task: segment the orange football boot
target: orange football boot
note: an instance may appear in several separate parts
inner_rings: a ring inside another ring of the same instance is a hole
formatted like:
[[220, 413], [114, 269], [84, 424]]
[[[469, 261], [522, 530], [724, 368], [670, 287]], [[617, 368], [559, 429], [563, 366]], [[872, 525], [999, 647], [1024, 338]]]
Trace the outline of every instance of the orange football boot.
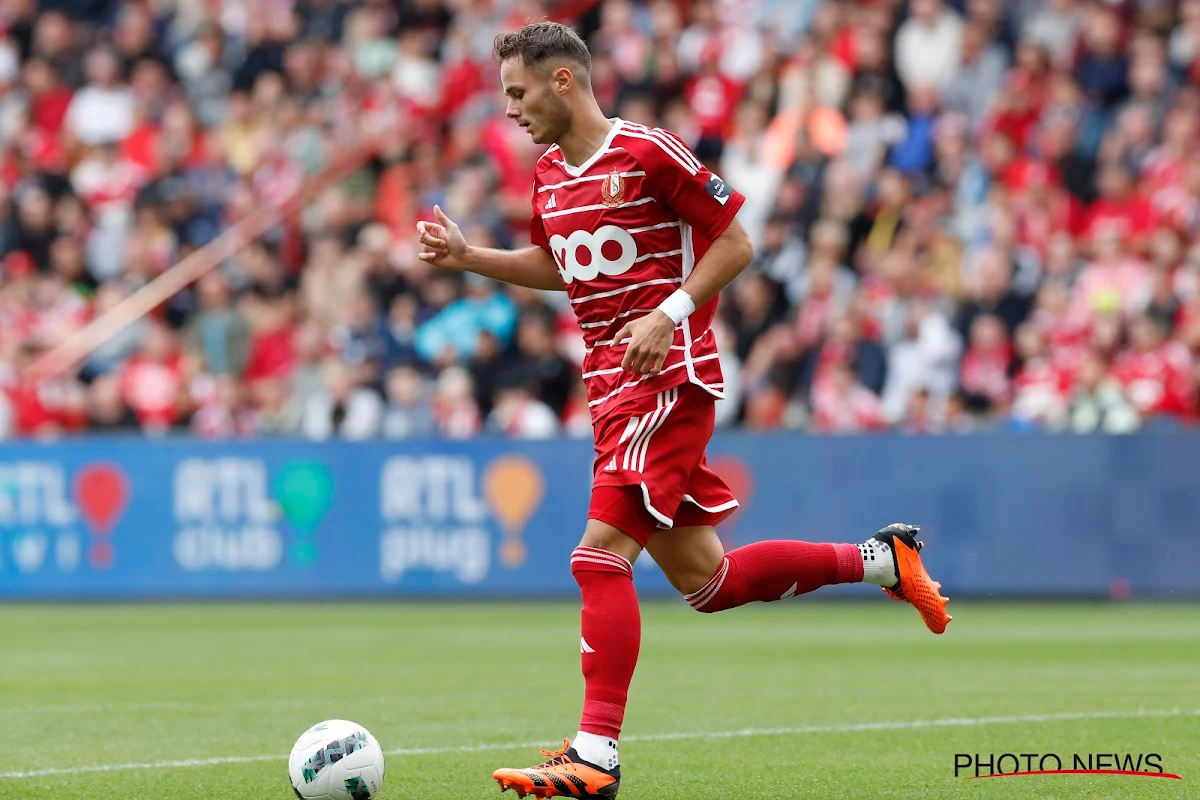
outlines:
[[898, 602], [907, 602], [917, 609], [929, 630], [936, 634], [943, 634], [952, 618], [945, 610], [949, 599], [940, 595], [941, 584], [931, 579], [925, 570], [919, 555], [924, 543], [915, 539], [921, 529], [917, 526], [895, 523], [878, 532], [873, 539], [887, 544], [892, 550], [899, 582], [891, 588], [884, 587], [883, 591]]
[[582, 760], [570, 745], [570, 739], [564, 739], [563, 748], [558, 751], [541, 750], [541, 754], [548, 760], [538, 766], [526, 769], [498, 769], [493, 774], [493, 779], [499, 783], [502, 792], [513, 788], [520, 799], [528, 795], [538, 798], [564, 797], [597, 800], [611, 800], [617, 797], [620, 781], [620, 770], [619, 766], [610, 771]]

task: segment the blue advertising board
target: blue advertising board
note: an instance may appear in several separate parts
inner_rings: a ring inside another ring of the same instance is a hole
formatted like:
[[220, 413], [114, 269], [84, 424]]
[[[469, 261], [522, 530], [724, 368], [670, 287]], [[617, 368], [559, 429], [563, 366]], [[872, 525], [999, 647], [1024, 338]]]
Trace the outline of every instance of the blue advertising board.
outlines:
[[[589, 442], [572, 440], [530, 443], [496, 440], [349, 444], [259, 440], [239, 443], [89, 439], [50, 445], [12, 444], [0, 448], [0, 597], [25, 599], [421, 596], [462, 597], [574, 596], [577, 591], [567, 564], [584, 525], [593, 455]], [[710, 462], [740, 496], [744, 506], [720, 531], [728, 547], [774, 538], [858, 542], [892, 520], [923, 525], [928, 567], [952, 596], [1200, 596], [1200, 436], [1176, 433], [1125, 437], [1020, 436], [823, 438], [798, 435], [720, 435], [710, 446]], [[640, 592], [647, 596], [674, 592], [651, 560], [644, 555], [635, 569]], [[879, 591], [873, 587], [840, 587], [832, 593]]]

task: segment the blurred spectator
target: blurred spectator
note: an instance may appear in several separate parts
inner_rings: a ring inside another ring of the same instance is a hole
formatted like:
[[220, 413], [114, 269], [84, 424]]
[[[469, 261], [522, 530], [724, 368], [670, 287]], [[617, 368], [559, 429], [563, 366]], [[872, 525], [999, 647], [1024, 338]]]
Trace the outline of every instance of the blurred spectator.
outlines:
[[51, 10], [37, 15], [33, 28], [31, 55], [45, 60], [54, 72], [58, 74], [66, 84], [74, 86], [81, 83], [85, 61], [83, 49], [79, 45], [76, 31], [70, 19], [60, 11]]
[[89, 315], [88, 302], [77, 289], [69, 284], [63, 276], [53, 273], [43, 273], [35, 276], [28, 285], [27, 304], [28, 311], [24, 332], [28, 342], [43, 348], [51, 348], [61, 344], [87, 321]]
[[195, 109], [198, 120], [206, 127], [219, 125], [225, 115], [232, 81], [233, 55], [226, 45], [224, 37], [216, 26], [208, 25], [197, 32], [192, 40], [179, 49], [174, 59], [174, 68], [181, 80], [191, 106]]
[[138, 420], [131, 408], [123, 401], [121, 380], [116, 374], [105, 374], [97, 377], [89, 386], [88, 401], [90, 424], [90, 431], [100, 433], [130, 432], [138, 429]]
[[899, 26], [896, 36], [896, 72], [907, 89], [941, 89], [949, 83], [960, 63], [963, 40], [963, 23], [958, 14], [938, 0], [912, 0], [910, 7], [911, 16]]
[[907, 99], [908, 119], [904, 136], [892, 146], [888, 163], [907, 175], [922, 175], [931, 169], [934, 155], [934, 128], [939, 110], [939, 91], [931, 86], [920, 85], [909, 90]]
[[1067, 392], [1070, 386], [1071, 376], [1053, 365], [1047, 356], [1047, 348], [1042, 331], [1032, 323], [1024, 323], [1016, 330], [1015, 341], [1016, 370], [1013, 380], [1013, 398], [1011, 412], [1012, 420], [1024, 427], [1045, 427], [1053, 429], [1061, 427], [1067, 412]]
[[327, 353], [321, 329], [313, 324], [299, 326], [293, 332], [291, 345], [294, 356], [294, 366], [290, 376], [289, 399], [284, 417], [287, 421], [284, 425], [285, 429], [299, 429], [302, 416], [310, 401], [319, 391], [323, 383], [321, 371], [321, 364]]
[[1095, 236], [1094, 259], [1080, 272], [1075, 289], [1075, 313], [1084, 317], [1093, 314], [1120, 311], [1130, 314], [1136, 313], [1147, 307], [1152, 291], [1151, 280], [1145, 264], [1140, 260], [1125, 255], [1126, 244], [1121, 233], [1114, 230], [1106, 230]]
[[295, 332], [293, 302], [288, 294], [278, 298], [258, 299], [252, 295], [243, 301], [242, 306], [250, 335], [245, 364], [241, 374], [249, 388], [253, 391], [262, 383], [286, 381], [293, 373], [296, 363]]
[[120, 83], [121, 65], [116, 54], [111, 50], [101, 47], [88, 52], [85, 62], [86, 85], [75, 94], [68, 109], [65, 122], [67, 131], [82, 144], [89, 146], [113, 144], [122, 140], [132, 131], [134, 120], [134, 98], [129, 88]]
[[432, 436], [437, 430], [431, 399], [432, 389], [417, 369], [410, 366], [399, 366], [389, 372], [386, 378], [386, 396], [387, 402], [382, 425], [383, 435], [390, 439], [406, 439]]
[[1056, 65], [1063, 66], [1068, 65], [1082, 23], [1084, 4], [1081, 0], [1048, 0], [1043, 4], [1039, 4], [1026, 19], [1022, 31], [1024, 40], [1042, 48], [1049, 54]]
[[301, 430], [308, 439], [323, 440], [333, 437], [355, 440], [370, 438], [379, 433], [382, 421], [383, 405], [379, 395], [371, 389], [356, 385], [352, 368], [335, 359], [330, 359], [322, 363], [321, 372], [322, 384], [309, 398], [302, 410]]
[[969, 409], [976, 412], [999, 414], [1007, 408], [1011, 397], [1010, 367], [1012, 359], [1012, 352], [1009, 338], [1002, 320], [993, 314], [982, 314], [971, 322], [967, 348], [963, 358], [960, 373], [960, 383]]
[[878, 396], [867, 387], [858, 382], [854, 372], [849, 364], [840, 361], [830, 365], [827, 377], [814, 387], [813, 399], [814, 417], [814, 430], [823, 433], [859, 433], [879, 429], [886, 426]]
[[215, 270], [201, 278], [197, 285], [199, 308], [189, 321], [184, 338], [187, 349], [198, 358], [206, 371], [215, 375], [227, 375], [240, 378], [245, 367], [249, 342], [249, 331], [245, 318], [232, 304], [232, 297], [227, 280], [222, 272]]
[[965, 113], [972, 129], [978, 129], [1002, 85], [1009, 65], [1008, 55], [1000, 43], [990, 38], [989, 33], [981, 23], [969, 20], [963, 27], [961, 62], [945, 86], [941, 96], [942, 106], [947, 110], [959, 110]]
[[1092, 354], [1080, 365], [1076, 387], [1069, 407], [1069, 429], [1073, 432], [1082, 434], [1099, 432], [1113, 434], [1128, 433], [1138, 428], [1140, 424], [1138, 412], [1126, 397], [1121, 383], [1111, 376], [1102, 357]]
[[1128, 88], [1128, 61], [1121, 49], [1122, 32], [1120, 19], [1116, 10], [1104, 4], [1091, 4], [1085, 13], [1074, 71], [1075, 76], [1084, 92], [1103, 109], [1109, 109], [1126, 95]]
[[998, 317], [1008, 332], [1013, 332], [1029, 313], [1031, 304], [1030, 298], [1017, 293], [1012, 286], [1012, 264], [1005, 254], [995, 249], [987, 249], [977, 256], [973, 277], [968, 281], [968, 298], [960, 308], [955, 325], [961, 336], [968, 337], [976, 318], [982, 315], [994, 315]]
[[[859, 88], [850, 98], [850, 117], [846, 137], [846, 146], [843, 155], [860, 181], [867, 181], [879, 170], [889, 149], [907, 136], [907, 125], [904, 115], [887, 112], [885, 94], [876, 86], [869, 83]], [[968, 86], [960, 89], [953, 87], [947, 90], [947, 107], [952, 108], [958, 103], [960, 94], [970, 91]]]
[[383, 363], [388, 351], [388, 336], [373, 295], [362, 292], [352, 298], [349, 306], [345, 311], [345, 322], [333, 328], [330, 338], [330, 343], [334, 351], [338, 353], [342, 362], [353, 370], [353, 377], [356, 383], [375, 383], [380, 381]]
[[[589, 435], [590, 421], [578, 374], [584, 346], [563, 297], [435, 270], [417, 259], [414, 224], [441, 203], [476, 245], [527, 246], [530, 184], [540, 149], [505, 118], [490, 47], [495, 33], [550, 11], [550, 4], [299, 0], [268, 8], [178, 2], [105, 4], [63, 12], [27, 2], [9, 3], [0, 45], [0, 435], [53, 437], [80, 431], [188, 431], [202, 436], [302, 435], [320, 438]], [[578, 26], [594, 51], [593, 83], [605, 113], [675, 130], [711, 168], [749, 197], [740, 217], [757, 245], [754, 263], [722, 296], [717, 325], [726, 384], [717, 424], [861, 433], [884, 426], [925, 434], [1008, 428], [1116, 432], [1148, 424], [1196, 424], [1200, 323], [1200, 0], [1166, 3], [811, 0], [617, 0], [578, 8]], [[279, 203], [382, 125], [389, 131], [382, 150], [147, 316], [102, 343], [74, 372], [38, 380], [25, 371], [33, 360], [176, 264], [264, 208]]]
[[830, 320], [844, 313], [850, 308], [855, 289], [855, 277], [843, 262], [848, 244], [848, 235], [844, 225], [832, 220], [821, 220], [810, 229], [811, 251], [806, 269], [791, 287], [790, 298], [799, 304], [799, 310], [795, 317], [795, 332], [797, 345], [806, 350], [816, 345]]
[[185, 380], [184, 365], [175, 334], [159, 322], [152, 322], [148, 326], [140, 348], [125, 364], [121, 376], [123, 398], [135, 415], [141, 428], [148, 433], [163, 434], [183, 418], [185, 411]]
[[487, 330], [503, 342], [509, 341], [515, 322], [515, 309], [507, 296], [491, 292], [486, 279], [472, 277], [467, 279], [468, 294], [463, 298], [449, 303], [418, 329], [415, 344], [419, 355], [429, 363], [449, 363], [461, 358], [471, 358], [481, 330]]
[[1192, 419], [1196, 413], [1195, 370], [1191, 356], [1184, 345], [1177, 341], [1166, 341], [1164, 327], [1146, 314], [1133, 319], [1130, 324], [1129, 347], [1118, 355], [1113, 367], [1114, 376], [1120, 381], [1140, 415], [1147, 416], [1159, 414], [1176, 416], [1182, 419]]
[[752, 348], [769, 329], [773, 328], [783, 321], [787, 308], [780, 286], [763, 273], [749, 270], [731, 288], [724, 304], [736, 344], [733, 350], [740, 361], [745, 361], [749, 356]]
[[199, 382], [201, 386], [193, 386], [192, 392], [199, 404], [191, 418], [191, 431], [197, 435], [209, 438], [224, 438], [249, 435], [256, 430], [255, 415], [245, 403], [244, 396], [245, 389], [235, 375], [220, 374], [214, 377], [204, 376]]
[[475, 401], [473, 383], [469, 373], [460, 367], [451, 367], [442, 371], [437, 380], [434, 402], [434, 416], [438, 433], [446, 438], [455, 439], [470, 438], [480, 431], [482, 421], [478, 406]]
[[725, 146], [722, 157], [724, 177], [733, 185], [761, 187], [761, 191], [749, 196], [738, 215], [753, 243], [761, 247], [764, 226], [772, 211], [773, 200], [787, 165], [768, 152], [767, 127], [769, 120], [769, 111], [758, 103], [748, 100], [739, 107], [736, 118], [736, 131]]
[[864, 323], [856, 312], [849, 312], [830, 320], [827, 338], [805, 357], [801, 369], [800, 379], [802, 394], [815, 396], [820, 391], [821, 384], [831, 376], [834, 367], [847, 366], [858, 383], [874, 394], [881, 392], [886, 378], [886, 356], [881, 346], [876, 342], [864, 336]]
[[14, 198], [15, 214], [8, 214], [3, 233], [3, 249], [5, 254], [20, 254], [22, 261], [28, 261], [31, 268], [43, 269], [48, 265], [50, 245], [55, 233], [52, 200], [49, 194], [42, 186], [32, 182], [21, 187]]
[[514, 385], [501, 388], [497, 393], [495, 405], [486, 422], [486, 430], [522, 439], [540, 439], [551, 438], [559, 432], [559, 418], [550, 406], [538, 399], [535, 391], [529, 385]]
[[572, 385], [576, 379], [576, 370], [557, 351], [554, 317], [547, 313], [525, 312], [518, 321], [516, 332], [516, 356], [508, 367], [502, 370], [499, 381], [513, 387], [519, 387], [545, 402], [555, 415], [561, 415], [565, 410]]
[[[923, 421], [922, 425], [931, 424], [933, 409], [946, 403], [954, 391], [957, 383], [956, 368], [962, 348], [962, 341], [945, 316], [927, 304], [919, 304], [911, 310], [906, 324], [904, 337], [891, 345], [888, 352], [887, 377], [882, 396], [882, 414], [890, 424], [913, 420], [913, 414], [918, 414]], [[919, 410], [913, 408], [914, 400], [925, 406]]]

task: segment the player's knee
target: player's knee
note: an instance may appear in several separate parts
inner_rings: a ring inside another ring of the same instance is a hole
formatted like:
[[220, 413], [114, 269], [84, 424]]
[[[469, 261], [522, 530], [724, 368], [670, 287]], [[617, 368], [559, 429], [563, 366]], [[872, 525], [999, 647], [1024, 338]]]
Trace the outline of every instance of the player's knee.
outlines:
[[635, 561], [642, 549], [636, 540], [615, 526], [595, 519], [589, 519], [579, 546], [587, 549], [605, 552], [616, 556], [629, 563]]
[[669, 576], [670, 582], [680, 593], [685, 598], [701, 592], [709, 583], [715, 573], [715, 570], [689, 570], [685, 572], [677, 572]]
[[589, 546], [584, 542], [572, 552], [570, 564], [572, 575], [581, 587], [589, 578], [597, 573], [606, 573], [618, 575], [632, 579], [632, 560], [620, 553], [608, 549]]
[[714, 613], [727, 607], [720, 596], [728, 568], [727, 558], [723, 558], [712, 572], [695, 573], [690, 579], [675, 584], [691, 608], [701, 613]]

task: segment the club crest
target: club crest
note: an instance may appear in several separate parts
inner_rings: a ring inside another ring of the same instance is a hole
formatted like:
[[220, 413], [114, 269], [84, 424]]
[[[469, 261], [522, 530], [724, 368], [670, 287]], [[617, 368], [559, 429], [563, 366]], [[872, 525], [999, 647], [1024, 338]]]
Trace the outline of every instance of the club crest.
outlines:
[[624, 202], [624, 192], [625, 188], [623, 179], [618, 171], [615, 169], [602, 181], [601, 188], [603, 205], [607, 207], [612, 208], [619, 206]]

